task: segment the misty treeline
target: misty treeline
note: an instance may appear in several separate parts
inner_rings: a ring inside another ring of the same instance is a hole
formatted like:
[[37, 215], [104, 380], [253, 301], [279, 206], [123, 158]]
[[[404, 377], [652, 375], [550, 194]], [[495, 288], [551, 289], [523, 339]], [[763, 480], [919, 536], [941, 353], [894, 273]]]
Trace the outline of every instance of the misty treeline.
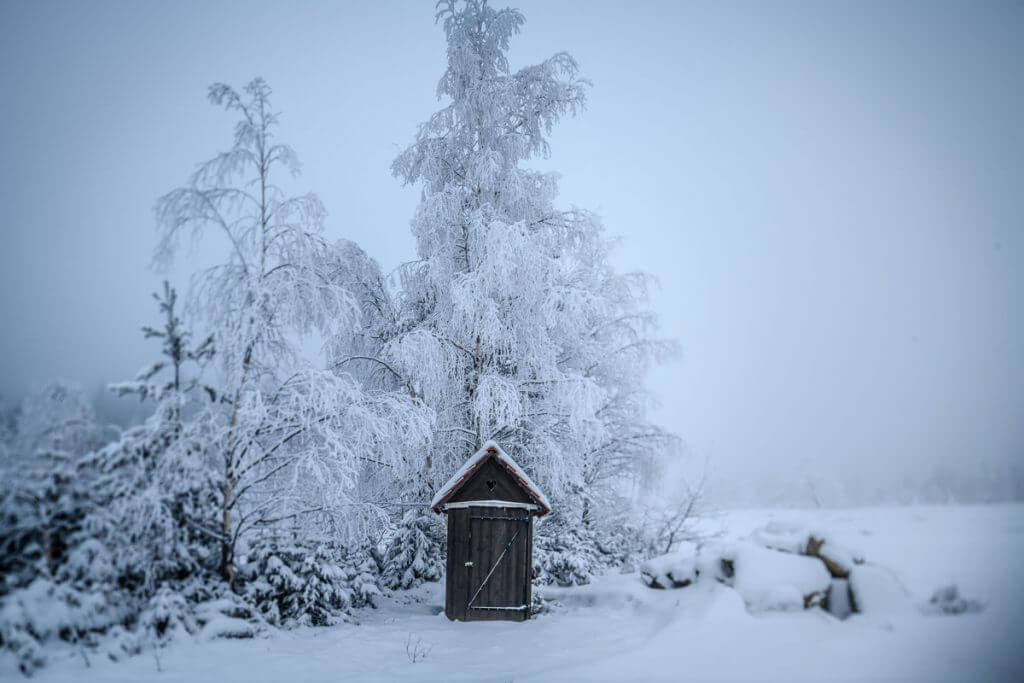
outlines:
[[236, 121], [231, 143], [157, 201], [155, 262], [167, 266], [192, 242], [222, 253], [219, 263], [194, 273], [186, 294], [166, 285], [154, 295], [158, 322], [142, 330], [153, 349], [155, 362], [111, 390], [136, 397], [146, 407], [146, 420], [123, 430], [99, 424], [85, 395], [65, 382], [44, 386], [3, 416], [0, 548], [0, 637], [28, 674], [46, 660], [42, 644], [59, 640], [115, 658], [159, 645], [176, 634], [223, 627], [225, 620], [260, 628], [338, 622], [358, 607], [372, 606], [383, 592], [441, 577], [444, 524], [425, 506], [436, 488], [489, 438], [498, 441], [541, 484], [554, 502], [555, 514], [538, 528], [535, 581], [584, 584], [597, 571], [643, 556], [679, 533], [679, 515], [651, 521], [629, 503], [678, 449], [676, 438], [647, 421], [643, 376], [673, 346], [652, 336], [655, 321], [646, 307], [647, 275], [615, 272], [608, 261], [612, 243], [588, 210], [556, 207], [556, 177], [520, 165], [547, 152], [552, 126], [584, 107], [588, 85], [565, 52], [513, 73], [505, 56], [524, 19], [518, 11], [453, 0], [440, 3], [437, 17], [447, 37], [447, 67], [436, 89], [444, 107], [429, 117], [391, 167], [397, 180], [423, 190], [412, 221], [417, 258], [388, 274], [355, 243], [325, 236], [326, 209], [315, 195], [285, 192], [300, 168], [297, 154], [285, 144], [269, 85], [258, 78], [240, 90], [216, 83], [208, 98]]

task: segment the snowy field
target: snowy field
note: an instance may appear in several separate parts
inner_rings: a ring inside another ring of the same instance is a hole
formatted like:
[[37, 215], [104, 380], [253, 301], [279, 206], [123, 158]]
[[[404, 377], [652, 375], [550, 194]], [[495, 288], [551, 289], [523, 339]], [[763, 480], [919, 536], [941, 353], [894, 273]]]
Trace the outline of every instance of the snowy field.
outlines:
[[[114, 664], [93, 656], [87, 669], [81, 656], [54, 662], [32, 679], [40, 681], [181, 682], [186, 683], [344, 681], [676, 681], [1024, 681], [1024, 505], [882, 508], [822, 511], [743, 511], [726, 513], [705, 523], [728, 537], [740, 537], [771, 520], [792, 520], [831, 529], [856, 542], [869, 561], [891, 567], [922, 603], [937, 587], [956, 582], [964, 596], [988, 603], [983, 613], [954, 616], [927, 615], [916, 612], [881, 616], [857, 615], [841, 622], [819, 610], [750, 616], [734, 590], [705, 581], [687, 588], [657, 591], [644, 587], [636, 574], [608, 576], [585, 588], [541, 590], [561, 606], [526, 623], [450, 623], [441, 613], [442, 587], [436, 584], [391, 598], [382, 608], [361, 613], [361, 625], [284, 632], [259, 640], [174, 643], [155, 657], [147, 654]], [[20, 679], [11, 660], [0, 662], [0, 680]]]

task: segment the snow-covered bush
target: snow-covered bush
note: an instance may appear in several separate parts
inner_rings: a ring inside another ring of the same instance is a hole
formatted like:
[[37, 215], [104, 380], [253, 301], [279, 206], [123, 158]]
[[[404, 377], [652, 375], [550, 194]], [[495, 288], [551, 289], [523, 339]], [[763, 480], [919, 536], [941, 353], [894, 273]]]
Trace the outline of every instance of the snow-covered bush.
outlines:
[[383, 559], [382, 582], [389, 589], [406, 589], [414, 587], [426, 581], [438, 581], [443, 576], [446, 545], [446, 534], [443, 522], [434, 514], [425, 509], [416, 508], [406, 512], [388, 544]]
[[376, 608], [382, 595], [381, 582], [382, 584], [381, 570], [376, 553], [372, 549], [367, 547], [344, 556], [342, 568], [345, 573], [345, 581], [350, 594], [350, 604], [352, 608], [371, 607]]
[[339, 554], [324, 543], [308, 548], [299, 542], [281, 543], [271, 541], [258, 544], [248, 552], [248, 562], [240, 568], [245, 583], [243, 595], [271, 625], [288, 627], [296, 625], [326, 626], [338, 622], [353, 600], [349, 586], [349, 575], [341, 568]]
[[158, 590], [138, 619], [138, 630], [145, 635], [147, 641], [160, 647], [174, 638], [197, 633], [198, 625], [192, 607], [183, 595], [163, 584]]
[[555, 512], [535, 528], [533, 556], [533, 582], [540, 585], [576, 586], [588, 584], [593, 577], [603, 571], [610, 563], [605, 560], [609, 557], [599, 551], [597, 541], [593, 532]]
[[205, 640], [224, 639], [249, 639], [265, 633], [267, 629], [267, 622], [263, 617], [245, 598], [230, 591], [225, 590], [220, 597], [216, 597], [197, 604], [195, 610], [196, 621], [200, 628], [199, 637]]
[[632, 570], [641, 562], [655, 554], [652, 539], [647, 538], [641, 530], [627, 523], [583, 525], [568, 515], [556, 510], [535, 527], [533, 559], [533, 582], [539, 585], [571, 586], [588, 584], [594, 577], [613, 569]]
[[957, 615], [967, 613], [975, 613], [983, 611], [986, 605], [979, 601], [962, 597], [956, 584], [951, 584], [935, 590], [928, 604], [934, 609], [944, 614]]
[[67, 584], [60, 584], [46, 578], [38, 578], [29, 585], [6, 596], [0, 612], [0, 643], [17, 656], [21, 670], [28, 674], [46, 663], [41, 646], [60, 641], [68, 643], [95, 644], [97, 635], [102, 633], [118, 622], [119, 612], [109, 602], [105, 594], [97, 591], [80, 591]]

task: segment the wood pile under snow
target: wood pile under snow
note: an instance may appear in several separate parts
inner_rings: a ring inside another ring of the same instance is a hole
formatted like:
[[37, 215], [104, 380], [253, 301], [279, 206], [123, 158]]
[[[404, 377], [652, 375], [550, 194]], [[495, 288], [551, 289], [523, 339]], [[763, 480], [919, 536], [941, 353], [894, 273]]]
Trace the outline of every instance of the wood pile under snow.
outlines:
[[697, 577], [696, 563], [697, 559], [697, 546], [692, 543], [683, 543], [678, 549], [671, 553], [651, 559], [643, 564], [640, 569], [641, 577], [649, 587], [659, 589], [685, 587], [696, 581]]
[[648, 561], [641, 568], [641, 579], [651, 588], [683, 588], [701, 580], [713, 580], [734, 588], [750, 612], [787, 611], [821, 607], [840, 619], [859, 612], [881, 615], [901, 614], [913, 609], [910, 593], [891, 570], [865, 562], [863, 553], [832, 538], [829, 533], [795, 524], [774, 521], [753, 532], [747, 539], [726, 543], [713, 543], [697, 546], [685, 544], [674, 552]]

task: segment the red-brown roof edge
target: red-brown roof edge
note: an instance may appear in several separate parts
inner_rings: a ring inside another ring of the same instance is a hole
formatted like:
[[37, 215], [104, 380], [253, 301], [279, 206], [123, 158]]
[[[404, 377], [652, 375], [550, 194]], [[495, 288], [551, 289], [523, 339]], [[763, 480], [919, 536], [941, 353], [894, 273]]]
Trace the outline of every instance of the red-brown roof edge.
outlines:
[[449, 481], [435, 496], [431, 503], [431, 509], [437, 513], [441, 513], [441, 508], [471, 477], [485, 462], [493, 458], [499, 462], [515, 479], [540, 509], [538, 516], [542, 516], [551, 512], [550, 504], [544, 494], [515, 461], [502, 450], [498, 444], [489, 440], [480, 450], [463, 465]]

